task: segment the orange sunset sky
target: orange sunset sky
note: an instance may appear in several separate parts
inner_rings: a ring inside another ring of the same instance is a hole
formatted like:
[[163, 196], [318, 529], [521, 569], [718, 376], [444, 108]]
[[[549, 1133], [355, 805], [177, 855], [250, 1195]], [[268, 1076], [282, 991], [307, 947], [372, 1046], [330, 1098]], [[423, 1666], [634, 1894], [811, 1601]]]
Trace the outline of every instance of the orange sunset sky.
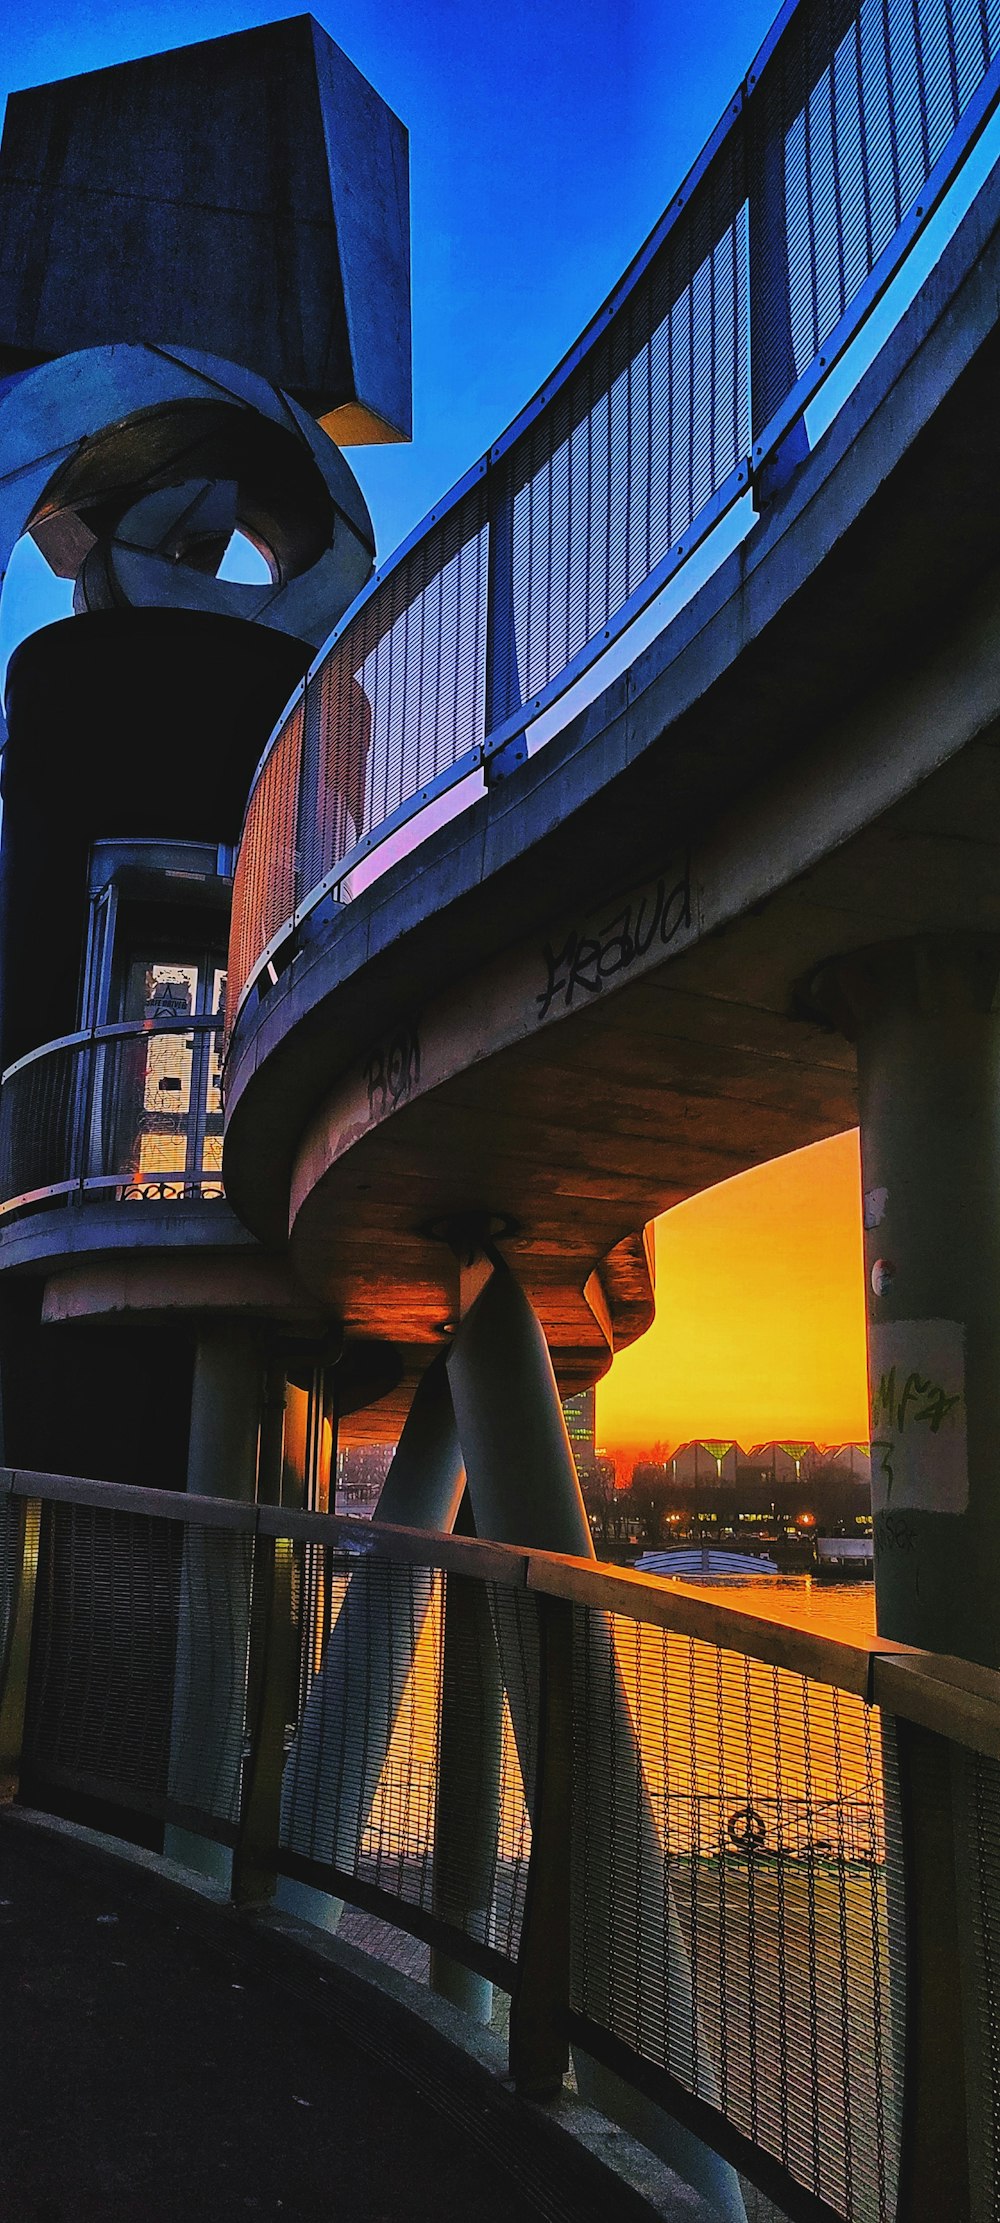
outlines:
[[608, 1449], [627, 1453], [659, 1441], [668, 1447], [697, 1438], [734, 1438], [744, 1445], [786, 1437], [835, 1444], [868, 1439], [859, 1145], [854, 1130], [748, 1172], [676, 1207], [656, 1222], [656, 1320], [646, 1337], [618, 1357], [597, 1393], [597, 1440]]

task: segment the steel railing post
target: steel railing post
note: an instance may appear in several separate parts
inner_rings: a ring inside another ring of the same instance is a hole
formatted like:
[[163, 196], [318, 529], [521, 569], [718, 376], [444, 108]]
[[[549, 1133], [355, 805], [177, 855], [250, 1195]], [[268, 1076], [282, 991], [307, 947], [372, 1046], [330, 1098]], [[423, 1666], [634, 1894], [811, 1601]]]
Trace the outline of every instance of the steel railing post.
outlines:
[[[517, 653], [514, 583], [514, 488], [509, 464], [505, 462], [489, 476], [487, 591], [485, 663], [485, 741], [523, 703]], [[523, 734], [512, 739], [487, 760], [487, 780], [494, 780], [526, 760], [527, 746]]]
[[532, 1803], [532, 1837], [516, 1976], [510, 2009], [509, 2066], [518, 2092], [533, 2099], [551, 2098], [560, 2090], [569, 2059], [568, 2028], [570, 1957], [573, 1682], [573, 1608], [569, 1602], [539, 1593], [537, 1599], [539, 1654], [538, 1726], [535, 1794]]
[[20, 1502], [17, 1566], [0, 1681], [0, 1803], [10, 1803], [17, 1797], [19, 1788], [28, 1687], [41, 1517], [41, 1501], [29, 1498]]
[[951, 1746], [947, 1737], [897, 1716], [896, 1729], [906, 1906], [907, 1952], [903, 2114], [897, 2223], [969, 2223], [971, 2205], [955, 1813]]

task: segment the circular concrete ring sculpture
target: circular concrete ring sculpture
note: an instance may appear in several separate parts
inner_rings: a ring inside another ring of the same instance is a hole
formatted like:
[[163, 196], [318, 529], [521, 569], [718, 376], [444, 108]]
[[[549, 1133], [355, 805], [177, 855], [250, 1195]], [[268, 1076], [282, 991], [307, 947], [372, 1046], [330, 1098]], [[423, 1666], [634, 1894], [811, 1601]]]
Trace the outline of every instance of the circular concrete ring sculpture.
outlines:
[[[21, 534], [29, 531], [54, 573], [73, 580], [77, 613], [127, 606], [173, 608], [243, 618], [319, 647], [369, 578], [374, 560], [374, 537], [367, 507], [353, 474], [335, 444], [289, 396], [257, 375], [209, 354], [137, 344], [100, 347], [69, 355], [13, 378], [0, 393], [0, 577]], [[264, 554], [271, 578], [253, 585], [220, 581], [214, 573], [237, 526]]]

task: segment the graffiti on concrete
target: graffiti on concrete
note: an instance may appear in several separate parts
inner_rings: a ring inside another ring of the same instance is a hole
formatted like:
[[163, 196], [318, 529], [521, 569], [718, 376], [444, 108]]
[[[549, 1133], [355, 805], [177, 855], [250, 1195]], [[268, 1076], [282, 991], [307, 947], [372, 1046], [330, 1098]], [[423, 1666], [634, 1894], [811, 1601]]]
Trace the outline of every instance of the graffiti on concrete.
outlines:
[[364, 1068], [364, 1079], [367, 1087], [369, 1119], [379, 1119], [406, 1102], [419, 1086], [421, 1066], [420, 1036], [416, 1024], [404, 1023], [389, 1037], [373, 1050]]
[[686, 860], [679, 877], [664, 873], [612, 912], [573, 926], [564, 938], [545, 942], [541, 951], [547, 979], [536, 999], [539, 1024], [547, 1018], [554, 1005], [569, 1010], [578, 996], [597, 996], [607, 984], [655, 952], [668, 948], [681, 931], [692, 923], [690, 867]]

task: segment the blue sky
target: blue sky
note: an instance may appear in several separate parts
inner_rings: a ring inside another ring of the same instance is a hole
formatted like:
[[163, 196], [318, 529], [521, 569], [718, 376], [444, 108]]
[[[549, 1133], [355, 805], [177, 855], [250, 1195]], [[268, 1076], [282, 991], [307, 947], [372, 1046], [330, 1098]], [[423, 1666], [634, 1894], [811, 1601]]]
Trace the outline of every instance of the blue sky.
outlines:
[[[497, 434], [546, 377], [651, 228], [748, 67], [774, 13], [775, 0], [740, 0], [713, 9], [658, 0], [428, 0], [406, 6], [378, 0], [324, 0], [318, 18], [406, 123], [410, 131], [415, 428], [411, 449], [351, 450], [385, 556]], [[264, 0], [151, 0], [124, 8], [71, 0], [41, 8], [32, 0], [7, 0], [0, 64], [1, 93], [303, 11]], [[35, 607], [38, 589], [30, 574], [11, 584], [3, 631], [22, 632]]]

